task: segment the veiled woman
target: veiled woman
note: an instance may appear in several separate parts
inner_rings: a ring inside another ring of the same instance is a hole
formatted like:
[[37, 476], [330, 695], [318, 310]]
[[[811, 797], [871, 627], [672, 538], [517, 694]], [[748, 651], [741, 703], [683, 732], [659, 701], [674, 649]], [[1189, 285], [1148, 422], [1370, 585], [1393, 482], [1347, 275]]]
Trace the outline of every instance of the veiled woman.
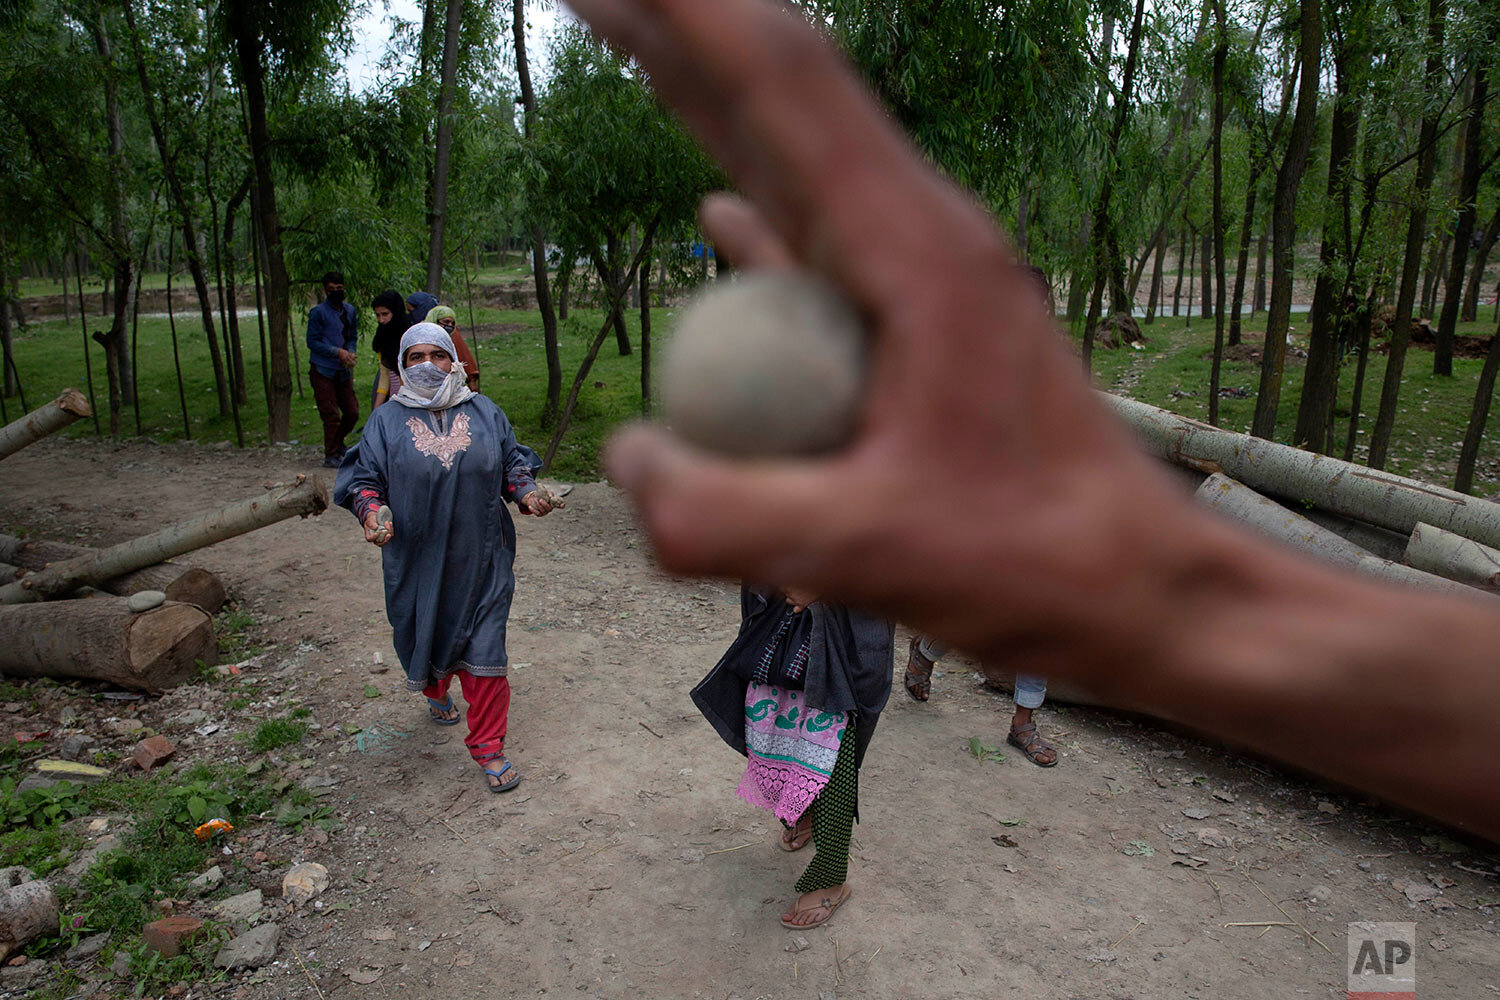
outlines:
[[825, 924], [851, 895], [847, 874], [852, 827], [858, 816], [858, 772], [891, 688], [893, 628], [886, 622], [805, 595], [745, 586], [742, 590], [742, 620], [739, 635], [712, 671], [691, 693], [696, 705], [728, 744], [747, 757], [747, 767], [737, 791], [745, 801], [771, 810], [784, 824], [778, 846], [791, 853], [813, 844], [816, 852], [794, 887], [799, 897], [779, 919], [785, 927], [804, 928]]
[[[510, 696], [505, 632], [514, 586], [515, 528], [506, 503], [515, 503], [522, 513], [543, 516], [560, 504], [535, 483], [536, 454], [518, 442], [505, 414], [492, 400], [469, 391], [451, 339], [437, 324], [421, 323], [404, 332], [398, 349], [399, 390], [367, 420], [359, 445], [349, 450], [340, 468], [333, 497], [362, 523], [367, 541], [382, 547], [386, 605], [396, 651], [406, 672], [408, 689], [426, 694], [434, 723], [451, 726], [461, 720], [448, 688], [456, 675], [468, 706], [469, 752], [485, 773], [491, 792], [513, 789], [521, 777], [504, 753]], [[389, 507], [392, 521], [382, 524], [380, 508]]]

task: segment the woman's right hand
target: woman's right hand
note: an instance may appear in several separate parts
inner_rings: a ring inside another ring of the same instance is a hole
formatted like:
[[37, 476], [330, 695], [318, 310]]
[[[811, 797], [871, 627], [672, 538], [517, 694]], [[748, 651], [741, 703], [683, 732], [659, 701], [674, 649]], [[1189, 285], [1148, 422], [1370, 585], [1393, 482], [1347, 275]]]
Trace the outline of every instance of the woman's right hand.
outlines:
[[382, 547], [389, 542], [394, 535], [394, 521], [381, 524], [378, 519], [378, 510], [372, 510], [366, 514], [363, 523], [366, 541], [378, 547]]

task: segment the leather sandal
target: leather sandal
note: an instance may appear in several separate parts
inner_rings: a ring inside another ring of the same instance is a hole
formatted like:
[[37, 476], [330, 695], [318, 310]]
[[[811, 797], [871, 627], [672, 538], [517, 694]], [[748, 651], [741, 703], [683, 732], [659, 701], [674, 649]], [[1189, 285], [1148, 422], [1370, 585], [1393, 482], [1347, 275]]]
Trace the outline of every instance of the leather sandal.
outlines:
[[920, 649], [921, 635], [910, 639], [908, 659], [903, 680], [904, 686], [913, 699], [922, 702], [928, 701], [930, 695], [931, 677], [935, 663], [923, 655]]

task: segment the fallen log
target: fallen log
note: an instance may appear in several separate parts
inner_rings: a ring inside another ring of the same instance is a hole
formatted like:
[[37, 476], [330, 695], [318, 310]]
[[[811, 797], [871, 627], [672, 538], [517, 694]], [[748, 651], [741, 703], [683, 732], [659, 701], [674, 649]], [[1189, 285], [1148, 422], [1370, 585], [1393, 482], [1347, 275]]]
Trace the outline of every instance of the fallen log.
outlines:
[[8, 960], [12, 955], [37, 938], [58, 932], [59, 902], [55, 892], [46, 881], [36, 879], [30, 869], [14, 866], [0, 869], [0, 961]]
[[0, 673], [12, 676], [92, 679], [134, 690], [158, 692], [192, 679], [198, 661], [210, 666], [218, 659], [211, 618], [199, 607], [171, 602], [140, 613], [129, 611], [126, 598], [100, 597], [92, 599], [0, 607]]
[[1306, 508], [1300, 511], [1295, 511], [1314, 523], [1381, 558], [1396, 562], [1402, 562], [1409, 538], [1399, 533], [1348, 517], [1313, 508]]
[[0, 460], [92, 413], [86, 397], [76, 389], [69, 388], [53, 401], [0, 428]]
[[1474, 588], [1376, 556], [1219, 472], [1207, 478], [1196, 494], [1200, 502], [1264, 534], [1329, 562], [1398, 584], [1439, 592], [1475, 594]]
[[1137, 432], [1149, 452], [1167, 460], [1208, 473], [1220, 472], [1257, 491], [1303, 503], [1409, 535], [1418, 522], [1431, 524], [1495, 547], [1500, 547], [1500, 504], [1248, 435], [1225, 431], [1136, 401], [1105, 395], [1106, 402]]
[[[99, 589], [122, 597], [148, 590], [164, 592], [171, 601], [194, 604], [211, 614], [217, 613], [227, 598], [225, 586], [215, 574], [200, 568], [172, 562], [163, 562], [101, 582]], [[43, 570], [51, 564], [90, 555], [98, 551], [88, 547], [43, 540], [25, 540], [0, 533], [0, 560], [33, 572]], [[0, 569], [0, 583], [14, 579], [16, 574], [7, 575]]]
[[93, 553], [54, 564], [12, 583], [0, 587], [0, 604], [15, 604], [63, 597], [83, 585], [91, 585], [151, 566], [181, 554], [296, 516], [308, 517], [326, 510], [330, 499], [327, 487], [319, 477], [309, 479], [299, 476], [294, 485], [278, 487], [258, 497], [239, 501], [221, 509]]
[[1500, 551], [1472, 540], [1427, 524], [1419, 523], [1413, 531], [1405, 553], [1405, 561], [1412, 567], [1475, 587], [1487, 590], [1500, 590]]

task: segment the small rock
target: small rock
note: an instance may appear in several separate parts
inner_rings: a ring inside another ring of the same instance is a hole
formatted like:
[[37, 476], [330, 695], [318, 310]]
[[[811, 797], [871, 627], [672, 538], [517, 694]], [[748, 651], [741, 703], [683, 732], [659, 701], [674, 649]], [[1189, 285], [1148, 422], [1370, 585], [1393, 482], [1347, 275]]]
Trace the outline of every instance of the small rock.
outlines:
[[144, 612], [158, 607], [166, 602], [166, 595], [163, 591], [145, 590], [136, 593], [127, 598], [127, 609], [136, 613]]
[[253, 889], [247, 892], [222, 900], [213, 907], [213, 912], [227, 922], [234, 923], [251, 923], [258, 917], [263, 907], [263, 895], [261, 889]]
[[1233, 846], [1231, 840], [1216, 828], [1210, 827], [1201, 827], [1193, 831], [1200, 843], [1207, 847], [1228, 849]]
[[315, 862], [307, 862], [293, 866], [283, 879], [282, 896], [294, 906], [310, 901], [327, 889], [330, 879], [326, 867]]
[[176, 751], [176, 746], [164, 736], [156, 735], [143, 740], [137, 744], [132, 753], [132, 759], [142, 771], [152, 771], [172, 757]]
[[1359, 861], [1356, 866], [1360, 871], [1369, 872], [1373, 869], [1371, 865], [1368, 861]]
[[66, 706], [59, 712], [59, 726], [63, 728], [70, 728], [76, 725], [79, 719], [79, 715], [76, 709], [71, 706]]
[[1087, 960], [1095, 963], [1112, 964], [1118, 959], [1116, 953], [1109, 949], [1105, 948], [1099, 948], [1092, 952], [1087, 956]]
[[201, 725], [208, 720], [208, 713], [200, 709], [188, 709], [178, 714], [169, 720], [168, 725], [178, 728], [190, 729]]
[[116, 976], [123, 978], [130, 976], [130, 957], [128, 953], [123, 950], [118, 950], [115, 954], [110, 964], [110, 971]]
[[191, 938], [201, 930], [203, 922], [195, 917], [178, 915], [167, 917], [151, 922], [143, 928], [141, 936], [144, 944], [167, 958], [175, 957], [180, 954]]
[[227, 942], [222, 946], [213, 963], [216, 968], [232, 971], [239, 968], [254, 969], [264, 965], [274, 958], [280, 942], [281, 930], [279, 924], [267, 923], [256, 927]]
[[150, 902], [150, 908], [152, 912], [163, 916], [169, 916], [173, 914], [176, 908], [176, 904], [174, 900], [170, 898], [160, 898]]
[[76, 784], [94, 784], [110, 776], [108, 769], [74, 761], [54, 759], [46, 759], [37, 762], [36, 768], [38, 775], [55, 781], [67, 780]]
[[1414, 904], [1431, 901], [1441, 895], [1440, 890], [1430, 886], [1413, 883], [1405, 887], [1404, 893], [1410, 902]]
[[1309, 889], [1306, 894], [1306, 899], [1309, 904], [1316, 905], [1323, 905], [1332, 900], [1332, 890], [1327, 886], [1322, 884], [1318, 884]]
[[13, 919], [0, 922], [0, 957], [8, 956], [44, 933], [51, 933], [58, 925], [59, 904], [55, 892], [46, 881], [38, 880], [29, 869], [17, 866], [0, 869], [0, 914], [25, 914], [30, 919]]
[[1230, 791], [1222, 789], [1217, 789], [1212, 794], [1215, 799], [1228, 803], [1234, 803], [1237, 797]]
[[1452, 945], [1444, 938], [1439, 937], [1430, 941], [1430, 947], [1437, 951], [1444, 951], [1449, 949]]
[[63, 739], [58, 748], [58, 752], [61, 757], [70, 761], [77, 761], [90, 754], [90, 749], [97, 741], [92, 737], [82, 734], [73, 734]]
[[799, 953], [806, 950], [810, 947], [810, 943], [806, 937], [799, 935], [795, 935], [790, 938], [784, 950], [794, 953]]
[[131, 736], [141, 731], [145, 727], [140, 720], [133, 718], [123, 718], [106, 721], [104, 725], [105, 729], [113, 735], [122, 737]]
[[1341, 812], [1340, 807], [1329, 801], [1322, 800], [1317, 803], [1317, 811], [1322, 814], [1336, 815]]
[[80, 962], [93, 959], [98, 956], [110, 939], [110, 932], [103, 932], [84, 938], [66, 952], [64, 958], [66, 962]]
[[201, 896], [219, 887], [224, 882], [224, 874], [220, 866], [215, 865], [191, 881], [190, 884]]
[[1207, 818], [1211, 815], [1211, 811], [1207, 808], [1194, 806], [1182, 809], [1183, 815], [1191, 819], [1198, 820], [1202, 820]]

